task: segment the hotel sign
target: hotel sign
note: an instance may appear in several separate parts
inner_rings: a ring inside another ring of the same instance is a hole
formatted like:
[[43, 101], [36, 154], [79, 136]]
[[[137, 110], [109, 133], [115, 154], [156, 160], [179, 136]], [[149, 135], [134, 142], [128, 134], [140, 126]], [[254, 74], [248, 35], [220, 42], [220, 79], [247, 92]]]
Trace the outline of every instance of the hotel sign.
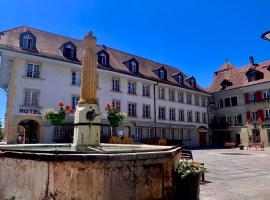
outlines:
[[41, 113], [40, 109], [25, 108], [20, 108], [19, 111], [19, 113], [26, 114], [41, 115]]

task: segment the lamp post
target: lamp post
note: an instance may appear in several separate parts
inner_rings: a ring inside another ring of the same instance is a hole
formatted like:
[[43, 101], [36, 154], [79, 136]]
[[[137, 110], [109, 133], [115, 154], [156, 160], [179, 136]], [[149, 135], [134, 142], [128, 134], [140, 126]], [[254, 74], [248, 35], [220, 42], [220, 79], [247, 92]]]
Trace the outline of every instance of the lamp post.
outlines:
[[270, 42], [270, 31], [266, 31], [268, 32], [263, 33], [261, 37], [262, 39], [267, 40]]

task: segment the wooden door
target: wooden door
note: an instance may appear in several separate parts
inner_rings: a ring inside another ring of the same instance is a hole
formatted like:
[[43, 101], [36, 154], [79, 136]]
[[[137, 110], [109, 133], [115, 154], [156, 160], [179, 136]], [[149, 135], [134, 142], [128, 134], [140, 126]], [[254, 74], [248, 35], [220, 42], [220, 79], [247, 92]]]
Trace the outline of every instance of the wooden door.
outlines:
[[200, 145], [201, 147], [205, 147], [206, 145], [206, 132], [199, 132], [199, 139]]

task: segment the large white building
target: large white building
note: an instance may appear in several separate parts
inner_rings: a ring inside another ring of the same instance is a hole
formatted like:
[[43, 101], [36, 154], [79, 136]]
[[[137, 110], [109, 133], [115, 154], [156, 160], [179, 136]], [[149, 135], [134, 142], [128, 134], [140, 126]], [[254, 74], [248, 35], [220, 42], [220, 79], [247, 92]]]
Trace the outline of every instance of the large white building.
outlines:
[[[105, 113], [104, 106], [114, 100], [120, 105], [122, 111], [128, 114], [128, 118], [118, 127], [112, 133], [120, 133], [133, 138], [135, 142], [143, 142], [148, 139], [155, 138], [163, 138], [180, 144], [181, 142], [186, 146], [205, 146], [209, 143], [208, 122], [208, 94], [197, 84], [195, 77], [188, 77], [177, 68], [149, 60], [101, 45], [97, 45], [98, 84], [97, 93], [101, 112]], [[23, 133], [25, 137], [23, 142], [28, 143], [68, 142], [72, 133], [72, 128], [68, 126], [53, 126], [48, 122], [42, 120], [42, 114], [45, 109], [52, 108], [56, 109], [59, 102], [64, 102], [71, 105], [75, 109], [80, 93], [80, 75], [82, 55], [83, 54], [82, 41], [27, 27], [20, 27], [0, 32], [0, 55], [1, 60], [0, 71], [0, 87], [7, 91], [7, 107], [5, 125], [5, 142], [10, 143], [17, 143], [19, 134]], [[105, 125], [102, 129], [102, 135], [109, 135], [109, 129]], [[108, 124], [105, 114], [101, 114], [103, 124]], [[69, 116], [64, 122], [72, 122], [74, 116]]]

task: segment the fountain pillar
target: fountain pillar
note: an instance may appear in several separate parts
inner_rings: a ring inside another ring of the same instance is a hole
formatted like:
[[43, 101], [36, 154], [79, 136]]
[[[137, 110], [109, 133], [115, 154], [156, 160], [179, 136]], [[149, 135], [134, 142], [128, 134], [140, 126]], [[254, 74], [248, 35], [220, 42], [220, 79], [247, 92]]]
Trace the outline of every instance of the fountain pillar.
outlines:
[[78, 104], [76, 108], [74, 124], [78, 124], [74, 128], [74, 132], [72, 148], [78, 150], [84, 150], [91, 146], [96, 146], [100, 145], [100, 126], [90, 125], [93, 123], [101, 123], [100, 116], [95, 116], [95, 113], [99, 113], [99, 107], [97, 101], [96, 89], [97, 87], [97, 62], [95, 49], [96, 47], [96, 39], [91, 31], [85, 37], [83, 41], [84, 48], [83, 61], [81, 76], [80, 99]]

